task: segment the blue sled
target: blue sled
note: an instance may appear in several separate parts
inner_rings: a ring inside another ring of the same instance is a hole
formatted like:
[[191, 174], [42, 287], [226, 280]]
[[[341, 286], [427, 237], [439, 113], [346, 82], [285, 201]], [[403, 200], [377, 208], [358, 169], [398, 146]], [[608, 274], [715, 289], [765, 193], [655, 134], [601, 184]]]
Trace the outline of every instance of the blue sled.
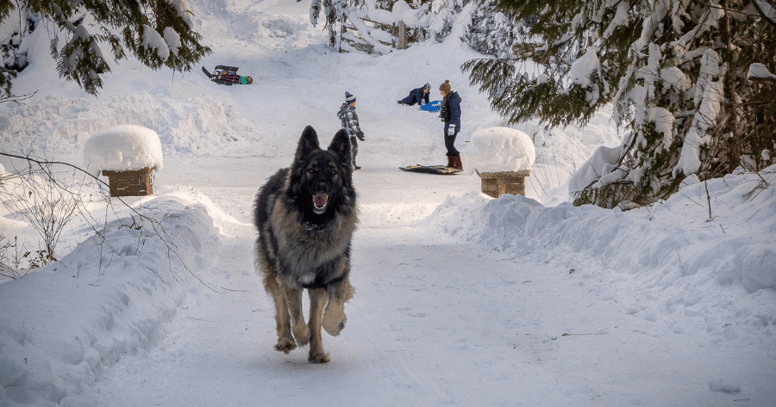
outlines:
[[432, 112], [439, 112], [441, 108], [441, 101], [431, 101], [431, 102], [427, 104], [420, 107], [420, 109], [425, 111]]

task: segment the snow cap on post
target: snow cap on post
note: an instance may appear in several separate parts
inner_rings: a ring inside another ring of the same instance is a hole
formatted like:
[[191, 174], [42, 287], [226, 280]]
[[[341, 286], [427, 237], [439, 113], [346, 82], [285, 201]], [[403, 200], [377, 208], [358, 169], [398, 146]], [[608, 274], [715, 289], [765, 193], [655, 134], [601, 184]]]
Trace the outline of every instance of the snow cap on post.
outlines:
[[471, 136], [471, 141], [461, 152], [462, 157], [467, 164], [470, 174], [475, 170], [481, 172], [511, 172], [531, 170], [536, 157], [533, 141], [527, 134], [519, 130], [505, 127], [490, 127], [475, 131]]
[[163, 160], [161, 144], [158, 134], [149, 128], [135, 125], [120, 125], [100, 131], [87, 140], [84, 146], [84, 167], [95, 176], [101, 171], [131, 171], [146, 168], [152, 168], [157, 171], [163, 169]]

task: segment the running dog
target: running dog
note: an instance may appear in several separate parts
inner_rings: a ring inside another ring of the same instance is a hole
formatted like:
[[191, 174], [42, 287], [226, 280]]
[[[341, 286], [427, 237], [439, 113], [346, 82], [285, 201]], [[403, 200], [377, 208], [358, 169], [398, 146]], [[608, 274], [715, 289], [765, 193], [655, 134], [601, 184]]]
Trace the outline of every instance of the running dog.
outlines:
[[[256, 268], [263, 273], [265, 290], [273, 297], [275, 305], [278, 341], [274, 348], [287, 354], [298, 346], [310, 345], [308, 359], [312, 363], [325, 363], [330, 360], [322, 345], [321, 326], [332, 336], [337, 336], [344, 327], [347, 319], [344, 310], [344, 304], [351, 299], [355, 291], [349, 282], [351, 240], [357, 224], [356, 194], [352, 180], [353, 172], [350, 141], [344, 129], [337, 132], [327, 150], [322, 150], [319, 145], [317, 133], [308, 125], [302, 133], [293, 162], [289, 168], [280, 169], [259, 190], [254, 207], [254, 221], [259, 233], [256, 245]], [[308, 289], [310, 301], [309, 321], [305, 324], [302, 306], [303, 289]]]

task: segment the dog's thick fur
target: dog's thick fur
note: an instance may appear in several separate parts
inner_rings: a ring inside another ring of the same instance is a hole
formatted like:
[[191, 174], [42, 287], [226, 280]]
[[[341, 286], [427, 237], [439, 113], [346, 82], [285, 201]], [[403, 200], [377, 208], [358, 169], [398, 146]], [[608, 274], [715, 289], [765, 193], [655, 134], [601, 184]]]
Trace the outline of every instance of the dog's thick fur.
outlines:
[[[336, 134], [327, 150], [321, 150], [315, 129], [307, 125], [301, 135], [293, 164], [275, 173], [260, 190], [255, 202], [254, 221], [259, 232], [256, 247], [256, 267], [264, 274], [264, 286], [275, 302], [278, 341], [274, 349], [287, 353], [299, 346], [310, 345], [308, 360], [315, 363], [325, 363], [330, 360], [322, 345], [321, 327], [335, 337], [345, 326], [344, 304], [353, 297], [354, 289], [349, 282], [351, 240], [357, 224], [356, 195], [352, 182], [351, 144], [345, 131], [341, 130]], [[310, 300], [309, 322], [305, 324], [302, 306], [303, 289], [308, 289]]]

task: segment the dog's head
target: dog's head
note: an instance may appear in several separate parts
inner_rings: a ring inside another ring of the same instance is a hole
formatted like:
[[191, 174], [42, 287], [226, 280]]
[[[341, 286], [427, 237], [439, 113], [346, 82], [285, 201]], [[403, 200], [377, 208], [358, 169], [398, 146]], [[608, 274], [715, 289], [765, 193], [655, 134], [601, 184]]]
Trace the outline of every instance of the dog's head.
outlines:
[[322, 150], [319, 145], [317, 134], [311, 126], [307, 126], [304, 130], [300, 139], [294, 161], [290, 169], [290, 181], [288, 191], [289, 197], [295, 200], [298, 206], [304, 209], [306, 213], [323, 222], [338, 212], [350, 211], [352, 206], [347, 202], [355, 199], [355, 192], [352, 186], [352, 171], [351, 145], [346, 132], [342, 130], [336, 133], [327, 150]]

